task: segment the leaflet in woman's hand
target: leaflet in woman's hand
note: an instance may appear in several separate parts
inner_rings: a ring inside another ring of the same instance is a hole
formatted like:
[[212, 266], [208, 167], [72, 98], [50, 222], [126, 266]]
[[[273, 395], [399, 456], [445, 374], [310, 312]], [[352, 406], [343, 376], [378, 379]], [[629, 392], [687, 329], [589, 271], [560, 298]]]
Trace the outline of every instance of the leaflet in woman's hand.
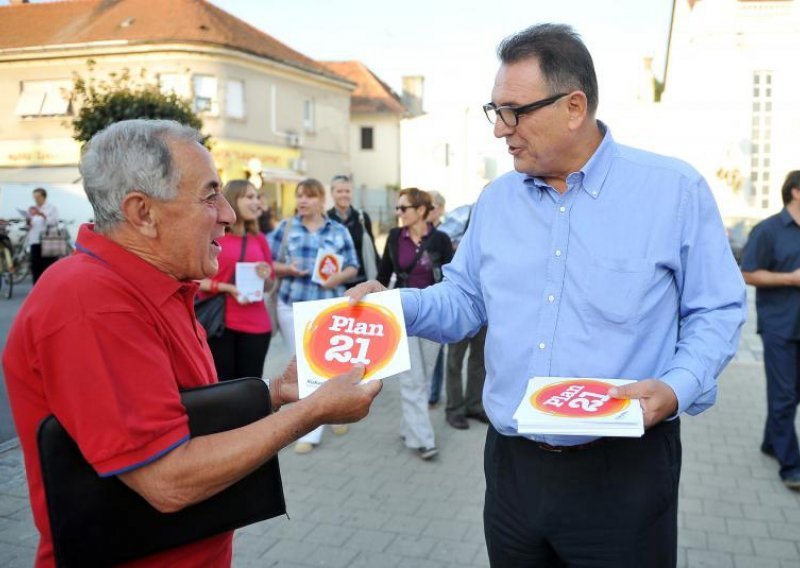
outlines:
[[602, 436], [639, 437], [644, 433], [643, 416], [640, 403], [635, 399], [617, 399], [607, 395], [610, 388], [627, 384], [636, 381], [620, 379], [542, 377], [530, 378], [525, 394], [514, 415], [518, 423], [518, 431], [523, 434], [593, 435]]
[[347, 297], [294, 303], [293, 308], [299, 392], [301, 398], [307, 396], [329, 379], [347, 372], [356, 364], [365, 365], [364, 381], [382, 379], [410, 369], [409, 351], [399, 291], [391, 290], [366, 295], [357, 305], [351, 306]]
[[332, 251], [323, 249], [319, 249], [316, 257], [311, 279], [311, 281], [321, 285], [325, 283], [331, 276], [342, 271], [342, 266], [344, 257]]
[[237, 262], [235, 270], [235, 284], [241, 298], [243, 298], [248, 302], [255, 302], [263, 300], [263, 294], [264, 280], [257, 275], [257, 263], [253, 262]]

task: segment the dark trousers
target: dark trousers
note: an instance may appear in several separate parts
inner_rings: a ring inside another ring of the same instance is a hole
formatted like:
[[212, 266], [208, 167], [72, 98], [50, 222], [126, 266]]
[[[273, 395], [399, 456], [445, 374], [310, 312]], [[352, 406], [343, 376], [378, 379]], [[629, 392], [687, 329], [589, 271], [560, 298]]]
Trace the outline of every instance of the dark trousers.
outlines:
[[248, 377], [262, 377], [264, 363], [271, 337], [271, 333], [253, 334], [226, 329], [221, 336], [207, 339], [212, 353], [219, 380], [227, 380]]
[[438, 353], [431, 380], [431, 385], [429, 397], [429, 404], [433, 405], [438, 403], [441, 397], [441, 392], [444, 374], [444, 360], [445, 346], [441, 345]]
[[795, 424], [795, 419], [800, 398], [800, 342], [786, 339], [770, 333], [762, 333], [762, 340], [764, 347], [764, 359], [767, 383], [767, 415], [762, 446], [762, 450], [773, 454], [781, 465], [781, 477], [800, 471], [800, 452]]
[[41, 250], [41, 244], [30, 244], [30, 267], [33, 283], [35, 284], [44, 271], [50, 266], [58, 260], [58, 257], [42, 257]]
[[[465, 339], [457, 343], [449, 344], [447, 352], [446, 388], [447, 403], [446, 408], [447, 414], [460, 415], [479, 413], [483, 411], [482, 394], [486, 373], [484, 359], [484, 348], [487, 329], [485, 325], [474, 337]], [[467, 363], [467, 372], [466, 389], [463, 385], [462, 375], [463, 361], [468, 347], [470, 351]]]
[[488, 429], [485, 454], [486, 495], [484, 513], [485, 536], [491, 566], [497, 568], [588, 567], [609, 568], [674, 567], [677, 562], [677, 513], [681, 452], [679, 420], [661, 423], [647, 431], [642, 438], [605, 438], [595, 445], [578, 451], [557, 453], [543, 449], [526, 438], [501, 436], [492, 426]]

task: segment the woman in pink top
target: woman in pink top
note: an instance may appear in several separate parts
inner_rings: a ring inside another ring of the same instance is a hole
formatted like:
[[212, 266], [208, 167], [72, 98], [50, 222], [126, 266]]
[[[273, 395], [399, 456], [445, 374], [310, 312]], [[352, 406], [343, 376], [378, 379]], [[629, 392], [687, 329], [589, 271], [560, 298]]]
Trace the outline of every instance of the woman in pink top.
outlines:
[[232, 180], [225, 185], [222, 193], [236, 213], [236, 222], [226, 229], [226, 234], [218, 240], [223, 249], [218, 257], [219, 271], [212, 279], [204, 279], [200, 284], [200, 290], [206, 294], [227, 294], [225, 313], [225, 329], [221, 337], [208, 337], [208, 344], [212, 352], [219, 380], [226, 380], [244, 377], [262, 377], [264, 362], [270, 341], [272, 327], [263, 297], [250, 301], [241, 295], [235, 283], [235, 274], [237, 262], [255, 263], [256, 274], [263, 282], [263, 290], [269, 290], [273, 273], [271, 252], [263, 234], [259, 232], [257, 222], [261, 210], [258, 193], [254, 186], [245, 180]]

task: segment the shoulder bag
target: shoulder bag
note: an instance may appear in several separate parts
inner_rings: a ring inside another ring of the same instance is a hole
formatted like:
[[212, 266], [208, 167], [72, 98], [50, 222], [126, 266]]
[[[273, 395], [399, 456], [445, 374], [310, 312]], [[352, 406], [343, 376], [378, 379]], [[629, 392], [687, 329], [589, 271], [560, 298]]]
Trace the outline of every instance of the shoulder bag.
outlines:
[[[218, 293], [206, 297], [202, 299], [196, 299], [194, 305], [195, 315], [198, 322], [205, 328], [207, 337], [212, 338], [220, 337], [223, 333], [225, 329], [225, 317], [226, 293]], [[245, 233], [242, 243], [239, 262], [243, 261], [245, 256], [247, 239], [247, 234]], [[235, 280], [235, 268], [233, 275], [230, 281], [232, 284]]]
[[358, 218], [362, 228], [362, 239], [361, 254], [364, 267], [364, 272], [367, 280], [374, 280], [377, 276], [378, 271], [374, 244], [366, 228], [363, 213], [359, 211]]

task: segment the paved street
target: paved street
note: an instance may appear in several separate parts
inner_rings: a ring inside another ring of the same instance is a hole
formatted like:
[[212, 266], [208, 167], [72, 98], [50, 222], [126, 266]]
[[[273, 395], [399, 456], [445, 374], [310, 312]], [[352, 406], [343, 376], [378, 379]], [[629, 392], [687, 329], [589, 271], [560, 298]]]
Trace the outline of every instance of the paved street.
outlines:
[[[454, 567], [487, 565], [481, 519], [483, 497], [482, 450], [485, 428], [473, 422], [469, 431], [457, 431], [445, 425], [443, 408], [432, 410], [440, 454], [433, 462], [422, 462], [405, 449], [396, 434], [401, 419], [398, 382], [389, 379], [369, 418], [341, 437], [326, 431], [321, 447], [301, 457], [288, 450], [280, 454], [289, 518], [273, 519], [236, 532], [234, 565], [238, 567]], [[776, 463], [758, 451], [765, 410], [765, 394], [760, 345], [752, 319], [747, 324], [739, 354], [720, 379], [719, 404], [702, 415], [683, 419], [684, 468], [681, 481], [679, 566], [697, 567], [776, 568], [800, 567], [800, 493], [789, 492], [778, 479]], [[19, 449], [0, 452], [0, 566], [31, 566], [37, 537], [31, 521]], [[284, 358], [281, 340], [276, 338], [267, 364], [268, 374], [279, 368]]]

